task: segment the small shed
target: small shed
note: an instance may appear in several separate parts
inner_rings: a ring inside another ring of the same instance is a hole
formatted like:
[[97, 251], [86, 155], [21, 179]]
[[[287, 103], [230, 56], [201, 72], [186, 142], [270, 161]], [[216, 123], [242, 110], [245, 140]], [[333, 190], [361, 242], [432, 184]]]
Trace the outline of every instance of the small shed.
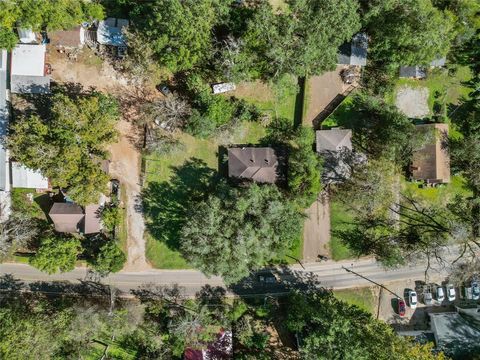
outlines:
[[11, 173], [12, 187], [17, 188], [43, 189], [49, 189], [49, 184], [48, 179], [44, 177], [40, 171], [30, 169], [21, 164], [17, 162], [11, 162]]
[[402, 78], [407, 78], [422, 79], [426, 78], [426, 70], [424, 67], [418, 66], [401, 66], [400, 68], [399, 77]]
[[19, 44], [12, 50], [11, 61], [11, 93], [18, 93], [43, 94], [50, 92], [50, 78], [45, 75], [45, 66], [46, 48], [44, 44]]
[[19, 38], [20, 43], [27, 44], [36, 43], [36, 37], [34, 32], [29, 28], [17, 28], [17, 31]]
[[368, 37], [366, 33], [356, 33], [350, 42], [345, 43], [339, 48], [338, 59], [337, 61], [339, 65], [346, 65], [365, 66], [367, 62], [368, 41]]
[[84, 45], [85, 41], [85, 30], [82, 26], [78, 26], [74, 28], [69, 30], [62, 30], [49, 32], [48, 35], [50, 42], [53, 46], [68, 48], [80, 48]]
[[108, 18], [99, 22], [97, 30], [97, 43], [104, 45], [108, 45], [117, 47], [126, 46], [125, 38], [122, 31], [129, 25], [129, 21], [125, 19]]
[[74, 233], [79, 231], [80, 226], [80, 222], [84, 219], [84, 215], [83, 210], [80, 206], [74, 203], [68, 203], [54, 203], [51, 209], [50, 208], [49, 216], [53, 222], [56, 230], [58, 232]]

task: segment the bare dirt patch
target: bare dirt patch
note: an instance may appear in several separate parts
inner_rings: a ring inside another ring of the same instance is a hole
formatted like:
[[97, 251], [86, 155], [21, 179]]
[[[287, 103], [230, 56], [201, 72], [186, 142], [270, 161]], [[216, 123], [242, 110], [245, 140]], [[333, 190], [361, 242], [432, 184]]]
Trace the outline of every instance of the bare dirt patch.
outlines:
[[324, 73], [320, 76], [314, 76], [308, 79], [307, 89], [308, 99], [308, 108], [306, 109], [306, 113], [303, 120], [303, 125], [308, 126], [312, 126], [314, 120], [327, 106], [336, 96], [343, 93], [350, 85], [344, 84], [340, 76], [340, 73], [344, 66], [337, 66], [337, 70]]
[[256, 101], [260, 102], [264, 102], [273, 101], [274, 95], [270, 87], [266, 84], [258, 80], [254, 82], [243, 82], [236, 85], [236, 90], [226, 93], [227, 95], [234, 96], [238, 98], [252, 98], [256, 99]]
[[429, 89], [425, 87], [414, 87], [405, 86], [400, 88], [397, 92], [396, 97], [396, 105], [400, 111], [410, 118], [422, 118], [428, 116], [430, 112], [428, 104]]
[[307, 217], [304, 224], [304, 228], [303, 237], [304, 241], [303, 250], [303, 260], [306, 262], [313, 262], [318, 259], [319, 255], [330, 257], [330, 253], [328, 245], [330, 240], [330, 206], [328, 196], [326, 195], [321, 197], [321, 200], [318, 200], [307, 209], [305, 213]]

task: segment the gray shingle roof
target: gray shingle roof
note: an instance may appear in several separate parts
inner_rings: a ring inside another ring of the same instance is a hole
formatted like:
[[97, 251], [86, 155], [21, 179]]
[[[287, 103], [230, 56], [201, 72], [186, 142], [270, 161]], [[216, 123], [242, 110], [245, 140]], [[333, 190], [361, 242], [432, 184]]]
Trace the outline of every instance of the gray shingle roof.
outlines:
[[283, 166], [284, 159], [282, 156], [278, 156], [278, 150], [266, 147], [262, 148], [246, 147], [240, 148], [232, 148], [228, 149], [228, 171], [229, 177], [252, 180], [259, 183], [275, 183], [282, 179], [283, 175]]
[[352, 141], [351, 143], [352, 131], [349, 129], [331, 129], [329, 130], [320, 130], [316, 131], [316, 146], [317, 152], [328, 151], [339, 151], [343, 148], [348, 148], [346, 149], [352, 150]]

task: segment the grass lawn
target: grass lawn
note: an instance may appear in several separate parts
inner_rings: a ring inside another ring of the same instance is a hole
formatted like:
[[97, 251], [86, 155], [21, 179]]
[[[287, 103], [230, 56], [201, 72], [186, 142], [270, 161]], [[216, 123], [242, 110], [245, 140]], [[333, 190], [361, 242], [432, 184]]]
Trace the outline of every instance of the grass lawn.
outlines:
[[376, 310], [375, 306], [376, 302], [373, 292], [371, 288], [365, 287], [367, 288], [358, 288], [350, 289], [334, 290], [334, 294], [336, 298], [345, 302], [351, 305], [355, 305], [364, 310], [372, 314], [374, 314]]
[[322, 128], [328, 129], [334, 127], [343, 126], [348, 128], [348, 124], [351, 123], [352, 119], [356, 119], [356, 112], [353, 106], [353, 95], [348, 95], [333, 113], [327, 118], [322, 122]]
[[348, 229], [349, 225], [353, 218], [352, 214], [348, 212], [347, 208], [341, 203], [331, 198], [330, 210], [331, 222], [331, 237], [329, 245], [332, 258], [336, 261], [347, 259], [353, 257], [352, 253], [347, 246], [343, 244], [336, 232], [341, 230]]
[[420, 188], [418, 184], [404, 180], [402, 185], [404, 193], [423, 200], [429, 203], [441, 205], [445, 205], [448, 201], [453, 199], [456, 195], [471, 196], [471, 192], [464, 187], [464, 179], [460, 176], [456, 175], [451, 177], [451, 183], [436, 187]]

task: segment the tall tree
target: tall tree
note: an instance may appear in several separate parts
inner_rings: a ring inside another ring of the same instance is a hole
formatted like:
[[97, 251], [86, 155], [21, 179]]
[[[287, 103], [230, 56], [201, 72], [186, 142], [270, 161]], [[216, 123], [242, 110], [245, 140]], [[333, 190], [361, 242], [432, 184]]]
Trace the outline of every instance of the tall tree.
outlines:
[[115, 127], [119, 115], [117, 103], [113, 98], [97, 93], [72, 99], [62, 94], [53, 95], [50, 111], [42, 118], [38, 115], [22, 115], [12, 124], [7, 142], [14, 158], [33, 169], [38, 169], [51, 180], [53, 186], [67, 189], [71, 197], [81, 205], [97, 202], [100, 194], [105, 191], [109, 176], [102, 171], [98, 161], [107, 158], [106, 146], [116, 140], [117, 134]]
[[455, 34], [454, 29], [454, 16], [448, 11], [442, 11], [434, 7], [430, 0], [373, 0], [364, 2], [365, 6], [363, 19], [367, 32], [371, 39], [370, 43], [369, 55], [377, 62], [395, 65], [426, 65], [436, 58], [446, 56], [449, 50]]
[[227, 6], [226, 2], [215, 0], [157, 0], [146, 2], [135, 2], [130, 14], [135, 26], [152, 44], [157, 59], [164, 65], [173, 72], [189, 70], [201, 62], [209, 58], [211, 48], [213, 28], [218, 20], [219, 15], [224, 11], [220, 8]]
[[42, 271], [52, 274], [59, 272], [67, 272], [74, 269], [78, 254], [80, 253], [81, 244], [79, 238], [68, 236], [57, 236], [52, 235], [45, 237], [41, 240], [39, 248], [35, 256], [31, 259], [30, 264]]
[[275, 186], [271, 185], [260, 186], [253, 184], [247, 188], [239, 189], [229, 188], [216, 196], [210, 196], [207, 201], [201, 203], [193, 209], [190, 219], [183, 227], [180, 240], [182, 250], [186, 258], [195, 266], [208, 275], [222, 275], [227, 283], [233, 283], [248, 275], [251, 270], [258, 268], [273, 260], [282, 257], [299, 237], [302, 216], [290, 202], [286, 200]]

